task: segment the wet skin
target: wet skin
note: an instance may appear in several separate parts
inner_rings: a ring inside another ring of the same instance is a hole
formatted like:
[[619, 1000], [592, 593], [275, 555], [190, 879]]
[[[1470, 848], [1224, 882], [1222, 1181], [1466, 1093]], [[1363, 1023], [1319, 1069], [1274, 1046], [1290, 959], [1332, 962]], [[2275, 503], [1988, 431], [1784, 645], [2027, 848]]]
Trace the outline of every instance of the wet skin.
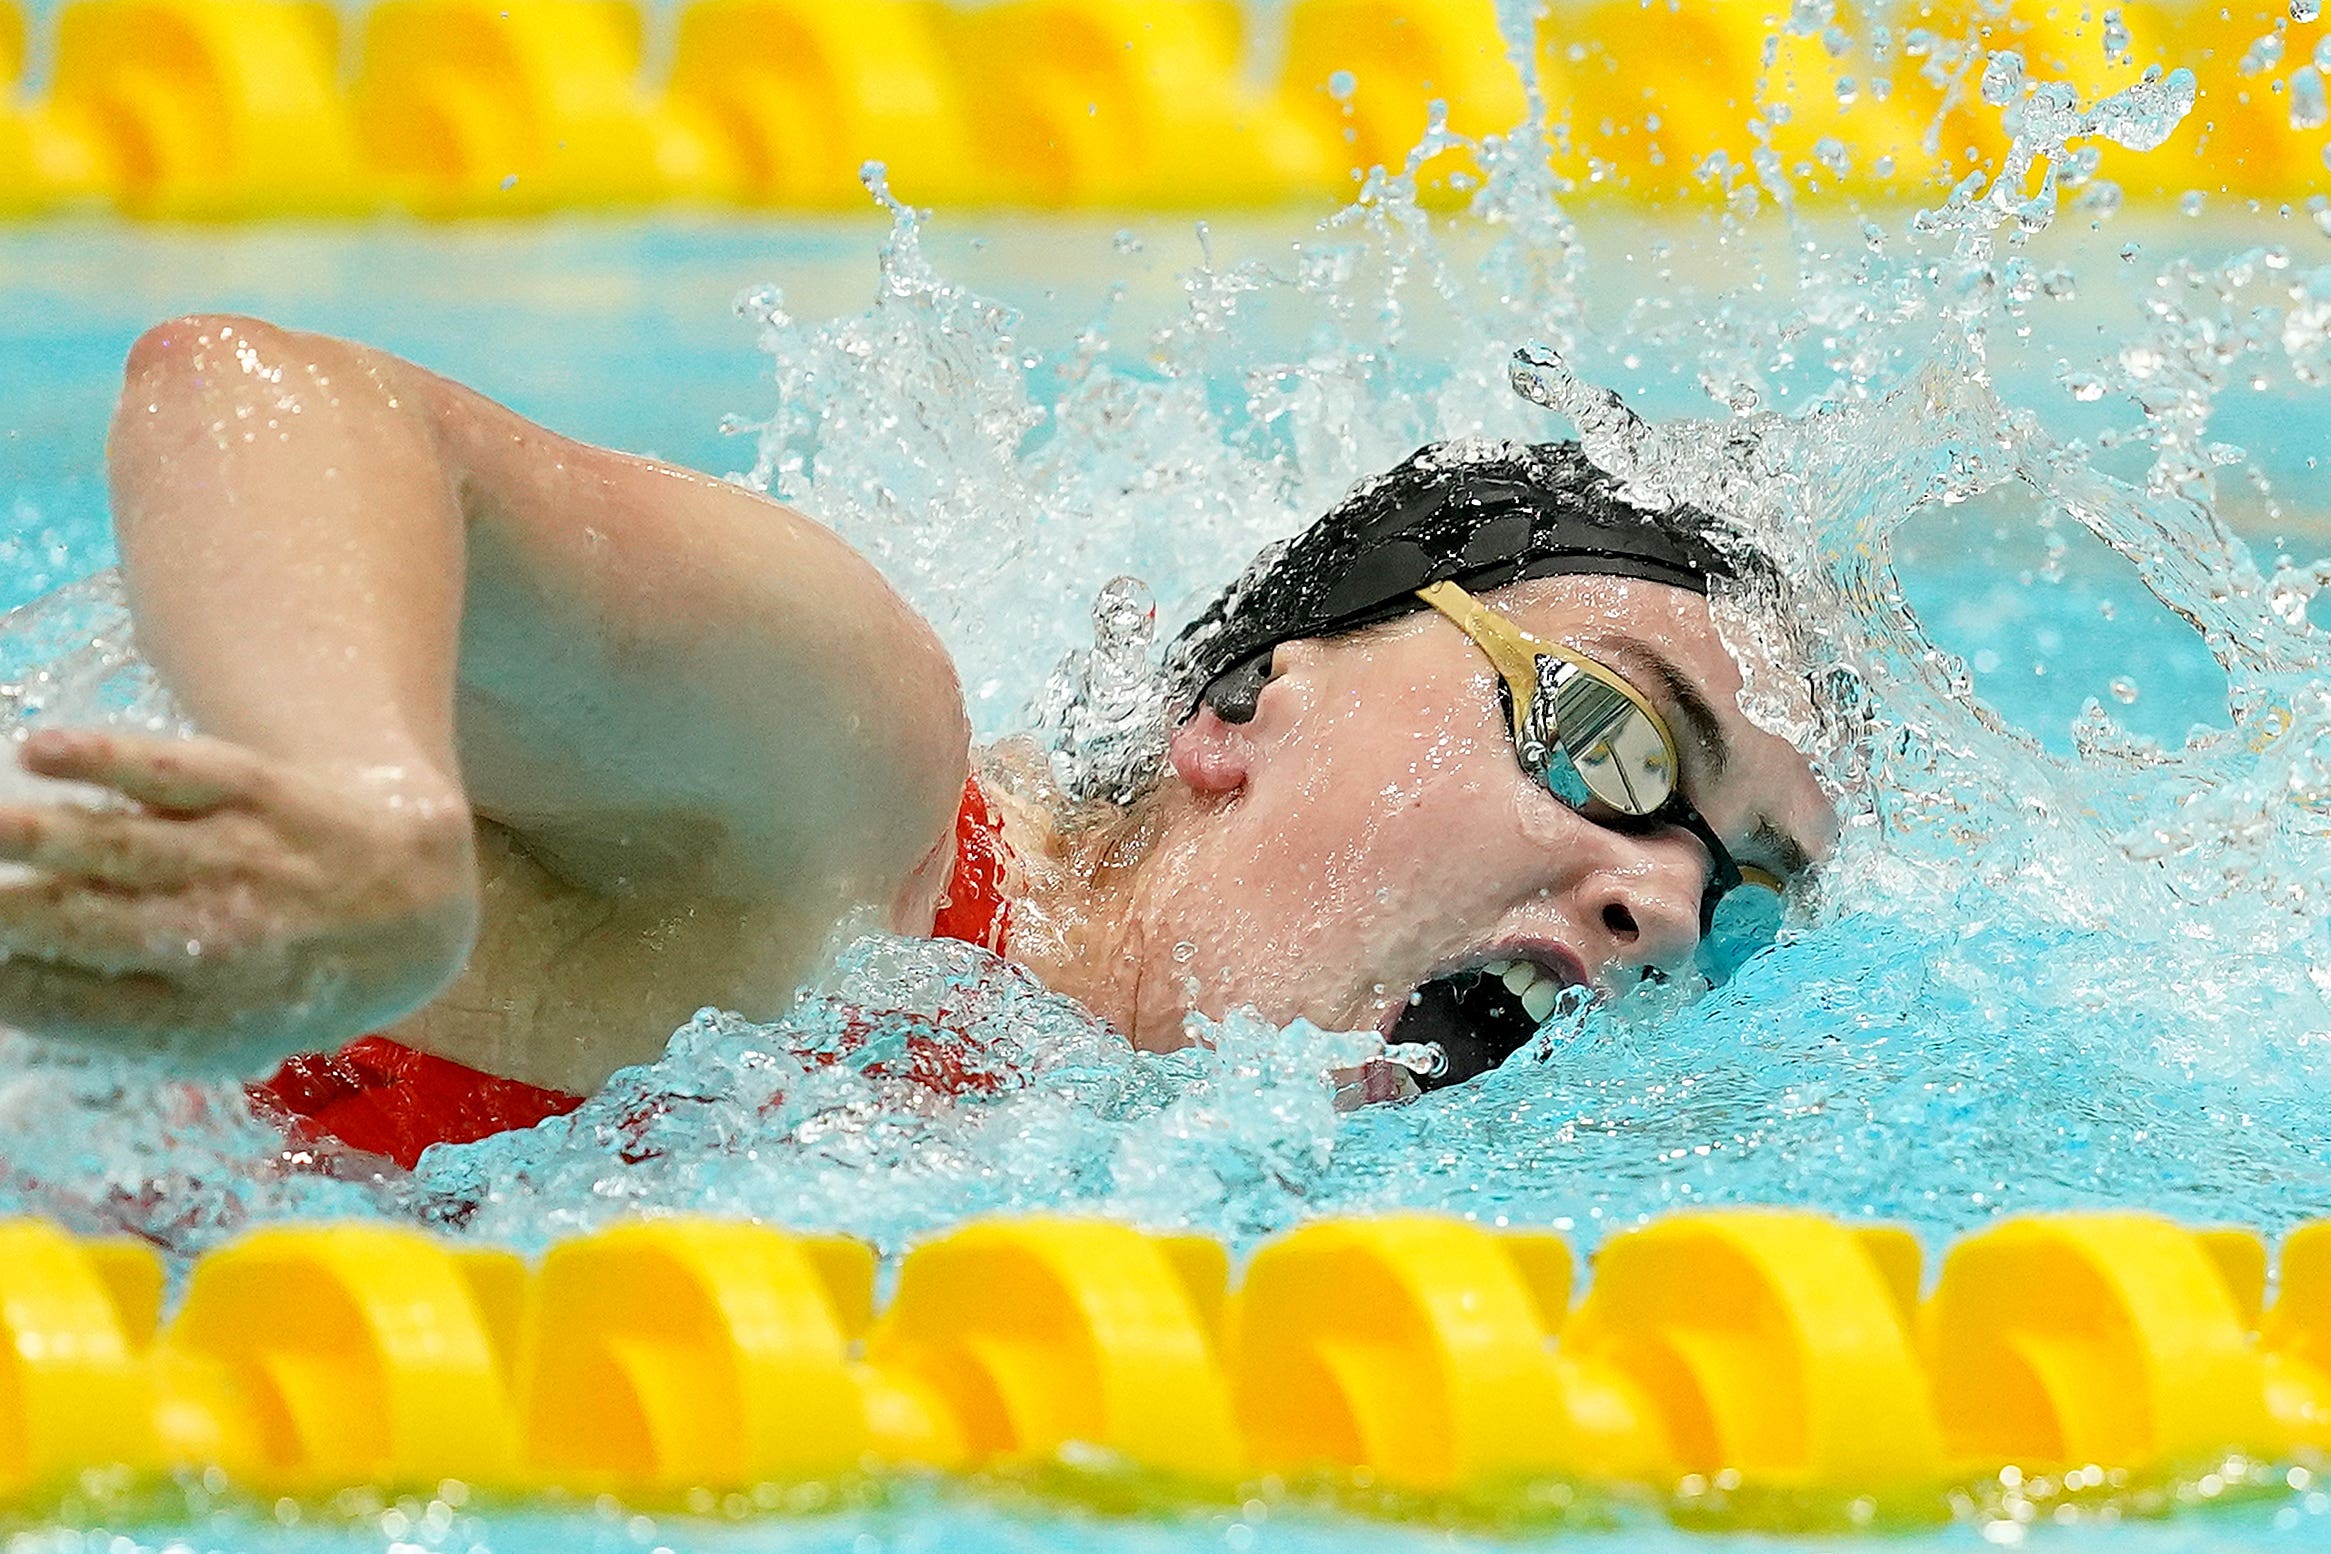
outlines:
[[[1181, 1045], [1184, 1014], [1251, 1007], [1277, 1023], [1301, 1016], [1327, 1029], [1389, 1029], [1421, 982], [1488, 959], [1531, 959], [1562, 981], [1616, 989], [1648, 968], [1687, 962], [1696, 944], [1708, 857], [1682, 830], [1630, 835], [1594, 824], [1545, 793], [1516, 762], [1488, 660], [1447, 620], [1422, 612], [1363, 634], [1283, 646], [1252, 722], [1233, 726], [1204, 709], [1175, 735], [1154, 843], [1120, 898], [1092, 908], [1117, 920], [1076, 944], [1073, 962], [1038, 968], [1152, 1049]], [[1486, 597], [1535, 635], [1585, 651], [1622, 671], [1661, 707], [1682, 745], [1683, 788], [1739, 859], [1791, 876], [1829, 848], [1837, 819], [1803, 756], [1740, 712], [1741, 671], [1719, 637], [1705, 598], [1658, 583], [1578, 576], [1523, 583]]]

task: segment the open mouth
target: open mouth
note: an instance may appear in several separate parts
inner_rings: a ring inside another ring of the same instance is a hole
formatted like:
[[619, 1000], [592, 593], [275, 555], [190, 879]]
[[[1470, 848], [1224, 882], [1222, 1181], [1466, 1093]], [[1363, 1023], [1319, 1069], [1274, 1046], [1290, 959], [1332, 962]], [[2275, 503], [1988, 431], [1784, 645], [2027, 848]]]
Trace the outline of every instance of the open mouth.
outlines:
[[1421, 1088], [1431, 1089], [1457, 1083], [1495, 1067], [1526, 1043], [1552, 1011], [1561, 992], [1582, 980], [1566, 968], [1533, 958], [1500, 958], [1462, 967], [1419, 985], [1393, 1025], [1389, 1040], [1401, 1043], [1437, 1045], [1446, 1059], [1441, 1072], [1416, 1078]]

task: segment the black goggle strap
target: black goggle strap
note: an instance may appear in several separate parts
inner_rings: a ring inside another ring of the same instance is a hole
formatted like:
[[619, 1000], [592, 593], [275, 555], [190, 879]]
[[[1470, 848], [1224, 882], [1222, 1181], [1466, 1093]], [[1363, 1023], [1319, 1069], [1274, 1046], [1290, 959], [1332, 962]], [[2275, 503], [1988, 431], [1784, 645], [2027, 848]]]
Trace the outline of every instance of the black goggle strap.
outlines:
[[1710, 936], [1719, 904], [1731, 892], [1748, 886], [1763, 889], [1777, 896], [1785, 891], [1785, 881], [1761, 866], [1741, 864], [1730, 852], [1698, 810], [1678, 793], [1660, 813], [1650, 818], [1650, 824], [1677, 826], [1698, 839], [1710, 858], [1710, 876], [1701, 904], [1700, 931], [1703, 941]]

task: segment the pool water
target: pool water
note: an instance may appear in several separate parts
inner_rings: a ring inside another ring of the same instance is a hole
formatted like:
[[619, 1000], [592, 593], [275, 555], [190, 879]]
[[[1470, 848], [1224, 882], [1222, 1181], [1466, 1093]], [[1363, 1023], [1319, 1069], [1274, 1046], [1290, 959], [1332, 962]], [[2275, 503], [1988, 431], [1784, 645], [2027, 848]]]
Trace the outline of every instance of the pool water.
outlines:
[[[59, 225], [0, 237], [0, 496], [16, 507], [0, 596], [23, 601], [106, 565], [101, 428], [121, 355], [142, 325], [179, 309], [232, 307], [375, 341], [470, 382], [565, 431], [753, 480], [831, 523], [881, 560], [956, 651], [983, 735], [1025, 727], [1040, 703], [1064, 773], [1100, 770], [1139, 728], [1076, 722], [1062, 692], [1094, 678], [1090, 601], [1119, 573], [1142, 578], [1170, 631], [1253, 552], [1428, 437], [1584, 435], [1606, 468], [1731, 510], [1786, 560], [1801, 597], [1789, 629], [1824, 693], [1814, 710], [1752, 685], [1758, 715], [1790, 726], [1844, 797], [1848, 832], [1780, 944], [1720, 989], [1657, 988], [1610, 1007], [1564, 1007], [1504, 1070], [1410, 1106], [1337, 1115], [1318, 1076], [1373, 1039], [1229, 1017], [1183, 1054], [1137, 1055], [1075, 1007], [969, 947], [872, 938], [856, 945], [774, 1026], [709, 1012], [568, 1120], [426, 1157], [414, 1174], [285, 1172], [230, 1086], [0, 1040], [0, 1207], [152, 1235], [183, 1256], [282, 1215], [390, 1214], [529, 1249], [639, 1211], [703, 1209], [854, 1232], [890, 1253], [978, 1212], [1062, 1207], [1223, 1237], [1237, 1249], [1312, 1217], [1414, 1207], [1562, 1229], [1581, 1250], [1653, 1213], [1701, 1204], [1778, 1201], [1909, 1224], [1929, 1246], [2014, 1210], [2114, 1203], [2277, 1230], [2330, 1212], [2331, 713], [2314, 557], [2331, 553], [2315, 460], [2331, 427], [2331, 243], [2306, 213], [2238, 208], [2140, 218], [2072, 200], [2035, 218], [1968, 194], [1937, 210], [1796, 219], [1767, 207], [1571, 223], [1521, 147], [1499, 160], [1471, 218], [1427, 219], [1397, 177], [1329, 225], [956, 221], [874, 209], [864, 221], [190, 231]], [[602, 1505], [250, 1505], [189, 1484], [155, 1498], [93, 1498], [7, 1529], [11, 1549], [1350, 1549], [1600, 1541], [1613, 1547], [1774, 1547], [1784, 1536], [1670, 1525], [1663, 1507], [1601, 1500], [1509, 1524], [1402, 1522], [1283, 1489], [1241, 1503], [1118, 1515], [1073, 1490], [1003, 1481], [964, 1489], [905, 1481], [790, 1514], [639, 1515]], [[2135, 1549], [2322, 1546], [2331, 1500], [2280, 1465], [2226, 1506], [2189, 1484], [2060, 1508], [1994, 1490], [1888, 1541], [1922, 1549], [2015, 1541]], [[32, 607], [0, 654], [45, 717], [117, 715], [141, 693], [134, 667], [44, 663], [120, 622], [101, 584]], [[853, 1011], [880, 1010], [888, 1040], [933, 1036], [939, 1006], [1006, 1078], [992, 1094], [937, 1100], [882, 1067], [883, 1043], [826, 1063]], [[1535, 339], [1566, 363], [1552, 415], [1508, 392], [1507, 354]]]

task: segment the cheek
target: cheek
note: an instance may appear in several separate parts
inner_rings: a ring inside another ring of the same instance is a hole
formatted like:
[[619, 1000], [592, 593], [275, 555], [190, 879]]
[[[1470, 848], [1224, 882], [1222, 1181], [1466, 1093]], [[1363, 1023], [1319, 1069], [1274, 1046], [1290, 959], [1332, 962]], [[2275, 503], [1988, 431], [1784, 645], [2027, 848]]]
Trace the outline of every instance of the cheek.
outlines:
[[1468, 865], [1467, 854], [1513, 842], [1514, 810], [1508, 768], [1475, 730], [1451, 730], [1444, 722], [1386, 729], [1381, 717], [1355, 723], [1303, 773], [1296, 795], [1271, 819], [1289, 857], [1308, 855], [1322, 872], [1357, 896], [1410, 884], [1428, 884]]

